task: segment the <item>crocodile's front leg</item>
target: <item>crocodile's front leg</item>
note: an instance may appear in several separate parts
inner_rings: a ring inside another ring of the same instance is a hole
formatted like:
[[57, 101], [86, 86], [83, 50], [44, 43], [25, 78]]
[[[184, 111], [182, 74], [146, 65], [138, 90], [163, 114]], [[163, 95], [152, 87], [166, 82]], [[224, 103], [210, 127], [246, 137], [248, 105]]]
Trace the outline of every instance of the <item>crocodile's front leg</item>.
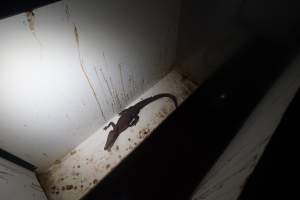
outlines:
[[106, 130], [111, 126], [112, 126], [114, 130], [116, 127], [115, 123], [114, 122], [110, 122], [107, 126], [104, 127], [104, 130]]

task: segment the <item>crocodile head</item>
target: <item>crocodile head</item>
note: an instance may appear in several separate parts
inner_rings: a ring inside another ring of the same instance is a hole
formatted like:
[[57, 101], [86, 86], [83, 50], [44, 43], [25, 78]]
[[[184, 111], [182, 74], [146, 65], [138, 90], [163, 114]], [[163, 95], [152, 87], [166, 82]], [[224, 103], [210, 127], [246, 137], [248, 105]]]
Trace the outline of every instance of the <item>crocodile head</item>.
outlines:
[[104, 150], [109, 151], [110, 151], [113, 145], [118, 137], [118, 135], [119, 135], [117, 131], [113, 130], [111, 130], [108, 135], [106, 143], [104, 147]]

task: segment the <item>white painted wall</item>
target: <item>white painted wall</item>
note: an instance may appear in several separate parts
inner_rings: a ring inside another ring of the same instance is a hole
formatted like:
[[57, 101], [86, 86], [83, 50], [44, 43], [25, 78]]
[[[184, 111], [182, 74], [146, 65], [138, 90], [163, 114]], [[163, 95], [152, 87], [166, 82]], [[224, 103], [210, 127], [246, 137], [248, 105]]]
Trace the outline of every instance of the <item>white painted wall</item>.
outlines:
[[34, 173], [4, 159], [0, 158], [0, 199], [7, 200], [45, 200], [47, 199]]
[[0, 21], [0, 93], [1, 97], [0, 108], [0, 147], [13, 154], [35, 165], [40, 169], [44, 169], [63, 156], [93, 133], [110, 118], [165, 75], [169, 70], [174, 58], [177, 32], [177, 25], [179, 13], [179, 0], [151, 1], [143, 0], [128, 0], [124, 1], [110, 0], [69, 0], [49, 5], [30, 12], [11, 17]]

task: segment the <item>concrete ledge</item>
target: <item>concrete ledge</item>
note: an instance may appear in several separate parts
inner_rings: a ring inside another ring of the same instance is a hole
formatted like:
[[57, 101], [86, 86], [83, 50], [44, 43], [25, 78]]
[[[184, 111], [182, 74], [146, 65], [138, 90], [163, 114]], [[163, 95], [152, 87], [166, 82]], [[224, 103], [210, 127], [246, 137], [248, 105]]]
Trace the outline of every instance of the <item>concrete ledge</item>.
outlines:
[[[110, 152], [104, 151], [104, 145], [109, 131], [104, 131], [102, 127], [95, 133], [77, 147], [61, 160], [57, 160], [57, 162], [46, 171], [39, 175], [40, 182], [45, 190], [47, 195], [50, 200], [76, 200], [81, 198], [96, 185], [127, 156], [152, 133], [152, 131], [162, 123], [175, 109], [173, 102], [167, 98], [163, 98], [152, 103], [142, 109], [139, 115], [140, 119], [136, 126], [126, 129], [118, 138]], [[196, 85], [176, 72], [172, 71], [156, 84], [137, 99], [130, 105], [133, 105], [143, 99], [161, 93], [170, 93], [176, 96], [178, 101], [179, 105], [196, 89]], [[116, 121], [119, 116], [115, 116], [111, 121]]]

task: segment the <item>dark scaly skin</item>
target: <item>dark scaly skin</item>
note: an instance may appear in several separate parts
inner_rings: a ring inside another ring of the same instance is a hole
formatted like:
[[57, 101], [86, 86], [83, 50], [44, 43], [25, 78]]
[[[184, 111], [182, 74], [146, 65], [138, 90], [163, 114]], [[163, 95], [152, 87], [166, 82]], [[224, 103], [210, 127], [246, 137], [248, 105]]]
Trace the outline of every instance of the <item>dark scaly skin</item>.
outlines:
[[120, 117], [117, 122], [116, 124], [112, 122], [110, 122], [105, 128], [104, 126], [104, 130], [107, 130], [111, 125], [113, 129], [109, 132], [106, 143], [104, 149], [105, 150], [110, 151], [110, 150], [115, 142], [119, 135], [128, 128], [136, 125], [139, 120], [139, 116], [138, 115], [141, 109], [148, 105], [150, 103], [158, 99], [166, 97], [172, 99], [176, 107], [177, 107], [177, 100], [175, 96], [171, 94], [167, 93], [161, 93], [163, 94], [158, 94], [156, 95], [143, 100], [119, 113]]

